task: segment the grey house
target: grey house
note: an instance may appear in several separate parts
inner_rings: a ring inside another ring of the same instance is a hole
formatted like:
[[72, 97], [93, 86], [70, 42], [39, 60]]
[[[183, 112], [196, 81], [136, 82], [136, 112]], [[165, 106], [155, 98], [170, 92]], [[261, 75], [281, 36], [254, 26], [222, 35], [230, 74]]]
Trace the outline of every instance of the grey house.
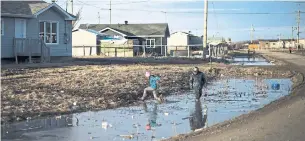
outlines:
[[1, 58], [16, 58], [16, 63], [19, 57], [29, 57], [30, 62], [32, 57], [37, 57], [41, 59], [41, 61], [49, 61], [50, 57], [57, 56], [72, 56], [72, 46], [71, 42], [72, 32], [72, 21], [76, 19], [73, 15], [68, 13], [55, 3], [50, 4], [43, 1], [1, 1], [1, 40], [2, 38], [1, 47]]
[[140, 48], [140, 52], [141, 52], [145, 49], [146, 52], [151, 52], [153, 51], [163, 56], [166, 52], [167, 38], [170, 36], [168, 24], [166, 23], [159, 23], [137, 24], [130, 24], [126, 21], [125, 20], [125, 24], [93, 24], [89, 25], [85, 24], [82, 24], [78, 27], [81, 29], [90, 29], [113, 36], [120, 37], [127, 39], [136, 39], [138, 40], [140, 45], [141, 45], [146, 48]]

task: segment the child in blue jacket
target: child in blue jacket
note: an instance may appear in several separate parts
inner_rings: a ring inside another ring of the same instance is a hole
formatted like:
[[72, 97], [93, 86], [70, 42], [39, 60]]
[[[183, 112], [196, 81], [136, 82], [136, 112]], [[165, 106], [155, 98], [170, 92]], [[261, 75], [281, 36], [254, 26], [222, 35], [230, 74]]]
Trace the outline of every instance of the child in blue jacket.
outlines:
[[149, 91], [152, 91], [153, 93], [154, 98], [159, 101], [160, 101], [162, 100], [158, 97], [157, 96], [157, 81], [160, 80], [160, 77], [156, 76], [150, 74], [150, 72], [146, 72], [145, 76], [149, 78], [149, 87], [145, 88], [143, 94], [142, 98], [140, 99], [143, 100], [144, 100], [147, 95], [148, 90]]

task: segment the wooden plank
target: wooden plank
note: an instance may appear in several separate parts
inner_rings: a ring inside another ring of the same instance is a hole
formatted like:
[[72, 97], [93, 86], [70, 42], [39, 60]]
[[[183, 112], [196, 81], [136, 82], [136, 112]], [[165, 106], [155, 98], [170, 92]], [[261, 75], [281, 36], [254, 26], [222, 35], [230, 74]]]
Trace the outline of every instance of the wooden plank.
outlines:
[[16, 39], [15, 37], [13, 41], [15, 42], [13, 42], [14, 46], [14, 48], [15, 60], [16, 64], [18, 64], [18, 58], [17, 53], [17, 49], [16, 45], [17, 47], [16, 43]]
[[31, 44], [31, 39], [28, 39], [27, 42], [26, 47], [28, 51], [29, 55], [29, 63], [32, 63], [32, 46], [29, 45], [31, 45], [30, 42]]

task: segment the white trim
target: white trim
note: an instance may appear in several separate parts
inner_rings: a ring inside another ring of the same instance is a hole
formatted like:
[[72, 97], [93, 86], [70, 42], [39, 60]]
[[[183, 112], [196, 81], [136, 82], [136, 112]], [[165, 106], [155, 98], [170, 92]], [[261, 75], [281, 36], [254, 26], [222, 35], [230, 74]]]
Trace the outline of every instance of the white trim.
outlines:
[[1, 29], [2, 33], [1, 31], [1, 36], [4, 36], [4, 28], [5, 30], [4, 25], [4, 20], [5, 19], [1, 18]]
[[[115, 29], [112, 29], [113, 28], [108, 27], [101, 30], [99, 32], [101, 33], [102, 32], [106, 30], [110, 30], [119, 34], [121, 34], [122, 36], [128, 36], [118, 31], [116, 31]], [[129, 36], [128, 37], [129, 37]]]
[[[45, 20], [39, 20], [39, 31], [38, 35], [40, 32], [40, 23], [43, 22], [44, 22], [44, 41], [46, 45], [59, 45], [59, 40], [60, 42], [59, 37], [59, 21], [55, 21]], [[56, 33], [57, 43], [46, 43], [46, 23], [51, 23], [50, 31], [51, 29], [50, 33], [52, 36], [52, 23], [56, 23], [57, 29]]]
[[[156, 44], [155, 43], [156, 43], [155, 39], [146, 39], [145, 45], [146, 43], [146, 48], [151, 48], [155, 48]], [[150, 41], [150, 45], [147, 45], [147, 41], [149, 40]], [[153, 40], [154, 44], [153, 47], [150, 46], [152, 46], [151, 43]]]
[[55, 3], [53, 3], [51, 4], [47, 7], [34, 14], [36, 17], [47, 10], [53, 7], [53, 6], [59, 10], [61, 11], [59, 12], [63, 12], [61, 13], [65, 14], [65, 16], [69, 17], [64, 20], [75, 20], [77, 19], [73, 17], [59, 6]]

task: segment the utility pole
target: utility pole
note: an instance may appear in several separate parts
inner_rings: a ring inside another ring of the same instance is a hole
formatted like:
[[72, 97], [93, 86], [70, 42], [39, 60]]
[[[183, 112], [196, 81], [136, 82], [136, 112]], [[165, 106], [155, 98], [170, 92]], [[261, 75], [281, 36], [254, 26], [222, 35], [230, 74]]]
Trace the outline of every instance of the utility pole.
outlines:
[[253, 43], [252, 39], [253, 41], [253, 31], [255, 31], [253, 25], [252, 23], [250, 31], [251, 44]]
[[203, 39], [203, 51], [202, 56], [203, 54], [203, 59], [207, 58], [206, 57], [205, 52], [205, 50], [207, 46], [207, 31], [208, 17], [208, 0], [205, 0], [204, 5], [204, 30], [203, 34], [204, 32]]
[[112, 11], [111, 6], [111, 0], [110, 1], [110, 10], [109, 8], [110, 12], [110, 25], [111, 23], [111, 9]]
[[297, 47], [298, 45], [297, 49], [299, 49], [299, 41], [300, 27], [300, 10], [298, 10], [297, 15]]
[[98, 11], [98, 15], [99, 25], [100, 23], [100, 13]]
[[280, 34], [282, 33], [278, 34], [279, 41], [278, 44], [280, 47], [282, 43], [281, 42], [281, 36], [282, 34]]
[[293, 41], [294, 35], [293, 36], [294, 27], [292, 27], [292, 32], [291, 41]]

